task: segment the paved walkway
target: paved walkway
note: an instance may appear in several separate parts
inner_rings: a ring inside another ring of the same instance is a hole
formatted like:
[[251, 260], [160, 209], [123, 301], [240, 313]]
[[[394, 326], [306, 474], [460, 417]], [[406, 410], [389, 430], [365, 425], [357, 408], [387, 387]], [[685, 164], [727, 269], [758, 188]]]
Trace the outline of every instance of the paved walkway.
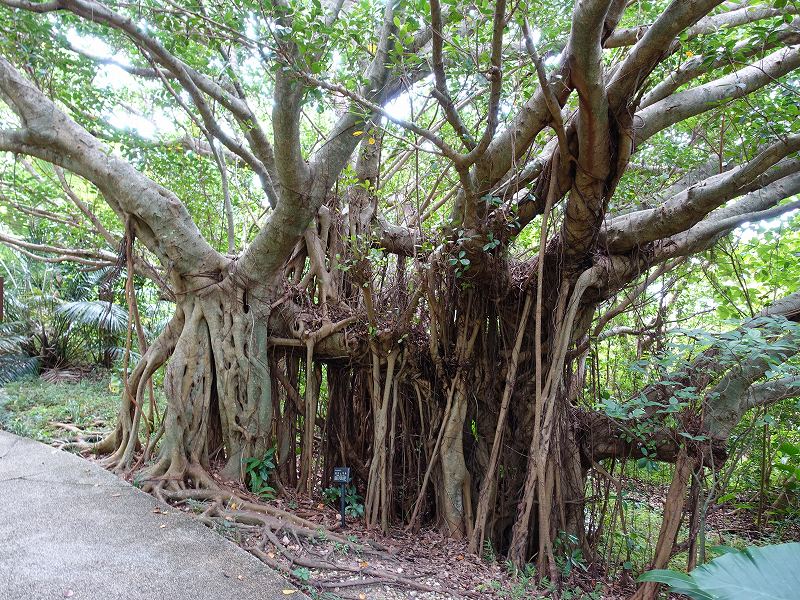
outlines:
[[0, 599], [5, 600], [162, 600], [242, 600], [305, 599], [302, 593], [283, 593], [294, 587], [254, 557], [178, 510], [166, 506], [91, 462], [36, 442], [0, 431]]

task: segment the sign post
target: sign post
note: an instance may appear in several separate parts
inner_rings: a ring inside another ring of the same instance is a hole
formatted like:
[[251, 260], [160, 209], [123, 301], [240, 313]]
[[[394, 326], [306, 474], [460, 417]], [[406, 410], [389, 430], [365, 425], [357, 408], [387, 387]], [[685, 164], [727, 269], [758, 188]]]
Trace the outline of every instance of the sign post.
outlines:
[[345, 520], [345, 507], [346, 485], [351, 479], [351, 469], [348, 467], [334, 467], [333, 472], [333, 483], [339, 483], [340, 487], [340, 506], [341, 526], [343, 529], [346, 525]]

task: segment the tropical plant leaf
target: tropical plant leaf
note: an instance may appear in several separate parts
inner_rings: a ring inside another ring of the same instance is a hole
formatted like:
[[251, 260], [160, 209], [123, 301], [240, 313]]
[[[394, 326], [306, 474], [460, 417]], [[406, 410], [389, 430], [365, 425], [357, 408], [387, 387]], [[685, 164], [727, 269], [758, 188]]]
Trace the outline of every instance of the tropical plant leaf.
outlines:
[[11, 354], [18, 353], [22, 344], [27, 340], [26, 336], [15, 334], [6, 334], [0, 329], [0, 354]]
[[728, 553], [694, 570], [691, 575], [698, 587], [713, 597], [723, 600], [796, 600], [800, 595], [800, 543], [795, 542], [761, 547], [751, 547], [743, 551]]
[[39, 368], [39, 361], [37, 357], [31, 357], [24, 355], [19, 354], [15, 355], [0, 355], [0, 385], [7, 383], [28, 375], [33, 375], [37, 373]]
[[[117, 361], [123, 360], [126, 352], [126, 348], [122, 346], [111, 346], [104, 349], [106, 355], [110, 356], [112, 360]], [[141, 354], [130, 349], [130, 356], [129, 360], [131, 364], [134, 364], [141, 359]]]
[[672, 570], [653, 570], [645, 573], [640, 576], [637, 581], [642, 582], [652, 582], [661, 583], [669, 586], [672, 592], [686, 595], [696, 600], [714, 600], [714, 597], [704, 592], [699, 588], [691, 575]]
[[730, 551], [708, 563], [697, 568], [688, 575], [674, 570], [654, 570], [643, 574], [637, 581], [662, 583], [669, 586], [672, 592], [686, 595], [695, 600], [796, 600], [800, 595], [800, 543], [795, 542], [761, 547], [752, 547], [742, 551]]
[[96, 300], [98, 301], [83, 301], [65, 302], [58, 306], [57, 312], [74, 325], [89, 326], [101, 331], [116, 335], [125, 332], [128, 326], [128, 314], [126, 310], [119, 306], [108, 302]]

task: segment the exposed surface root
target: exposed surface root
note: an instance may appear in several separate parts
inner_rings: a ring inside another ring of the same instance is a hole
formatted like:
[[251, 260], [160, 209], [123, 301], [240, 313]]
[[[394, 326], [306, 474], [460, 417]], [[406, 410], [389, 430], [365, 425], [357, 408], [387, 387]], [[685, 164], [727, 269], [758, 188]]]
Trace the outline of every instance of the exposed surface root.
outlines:
[[94, 444], [103, 439], [106, 433], [102, 431], [97, 431], [85, 430], [73, 424], [57, 422], [52, 422], [51, 425], [56, 428], [62, 430], [66, 433], [66, 437], [53, 440], [52, 445], [60, 450], [83, 452], [87, 452], [91, 450]]
[[170, 498], [170, 494], [181, 492], [198, 493], [209, 492], [225, 493], [223, 486], [214, 479], [201, 465], [183, 460], [169, 460], [162, 457], [156, 464], [144, 471], [139, 479], [143, 490], [154, 495], [165, 502]]
[[351, 535], [345, 536], [318, 523], [272, 505], [251, 501], [246, 494], [230, 489], [168, 489], [166, 484], [151, 487], [151, 491], [160, 498], [189, 509], [208, 526], [228, 536], [235, 530], [234, 540], [267, 565], [277, 570], [301, 586], [319, 591], [334, 591], [340, 598], [339, 588], [356, 588], [368, 590], [377, 586], [388, 586], [402, 590], [412, 590], [435, 594], [436, 598], [486, 597], [481, 593], [469, 589], [449, 588], [434, 581], [435, 572], [399, 567], [398, 554], [379, 542]]
[[230, 490], [216, 489], [184, 489], [163, 494], [166, 500], [178, 503], [184, 503], [188, 500], [213, 503], [202, 515], [207, 518], [217, 518], [232, 523], [265, 527], [271, 530], [285, 530], [295, 536], [314, 539], [324, 538], [346, 547], [355, 552], [377, 556], [387, 556], [385, 552], [386, 548], [373, 541], [369, 541], [365, 544], [357, 544], [313, 522], [289, 512], [267, 504], [252, 502]]

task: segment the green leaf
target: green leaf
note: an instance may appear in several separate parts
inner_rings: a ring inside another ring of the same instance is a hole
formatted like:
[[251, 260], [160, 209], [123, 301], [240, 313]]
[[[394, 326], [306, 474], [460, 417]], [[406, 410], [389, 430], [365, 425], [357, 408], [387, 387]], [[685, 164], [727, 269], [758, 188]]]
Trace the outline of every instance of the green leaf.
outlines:
[[128, 312], [120, 306], [103, 301], [86, 301], [66, 302], [57, 307], [56, 312], [64, 317], [72, 324], [91, 327], [112, 334], [120, 334], [127, 330], [128, 324]]
[[742, 552], [728, 553], [694, 570], [692, 576], [700, 588], [715, 597], [725, 600], [797, 600], [800, 589], [800, 543], [796, 542], [762, 547], [751, 547]]
[[640, 582], [652, 582], [661, 583], [669, 586], [671, 591], [689, 596], [696, 600], [714, 600], [713, 596], [704, 593], [697, 585], [691, 575], [672, 570], [651, 570], [641, 575], [637, 580]]
[[752, 547], [740, 552], [728, 548], [724, 555], [695, 569], [690, 575], [670, 570], [653, 570], [642, 575], [638, 581], [652, 581], [669, 585], [672, 592], [684, 594], [696, 600], [797, 600], [800, 587], [800, 543], [796, 542], [762, 547]]

